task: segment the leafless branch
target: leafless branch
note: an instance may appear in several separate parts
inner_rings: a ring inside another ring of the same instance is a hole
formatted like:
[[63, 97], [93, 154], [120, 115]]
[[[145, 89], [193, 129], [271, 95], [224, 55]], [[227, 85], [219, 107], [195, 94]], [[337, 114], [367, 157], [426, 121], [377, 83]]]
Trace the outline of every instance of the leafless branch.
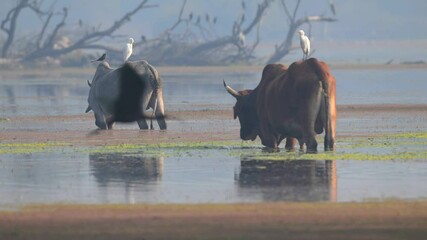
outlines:
[[295, 22], [297, 12], [299, 8], [301, 1], [302, 0], [298, 0], [295, 8], [294, 11], [292, 18], [292, 22]]
[[183, 13], [184, 10], [187, 2], [187, 0], [184, 0], [182, 5], [180, 11], [177, 21], [175, 22], [173, 26], [168, 29], [167, 32], [171, 32], [178, 26], [179, 26], [180, 23], [182, 23], [183, 19], [182, 17]]
[[1, 23], [0, 28], [7, 34], [7, 38], [2, 48], [2, 50], [1, 57], [6, 58], [8, 54], [8, 51], [12, 43], [15, 36], [17, 18], [22, 10], [23, 9], [28, 6], [28, 0], [21, 0], [17, 5], [17, 6], [13, 8], [7, 13], [6, 17]]
[[[136, 7], [131, 11], [125, 14], [122, 18], [115, 22], [108, 28], [104, 30], [100, 30], [95, 28], [93, 32], [89, 33], [82, 37], [73, 44], [67, 47], [59, 49], [54, 49], [54, 42], [57, 36], [59, 31], [65, 24], [65, 20], [68, 15], [68, 11], [65, 7], [63, 10], [63, 16], [61, 21], [57, 24], [49, 38], [42, 48], [38, 49], [24, 57], [21, 61], [31, 61], [41, 57], [50, 56], [55, 57], [64, 54], [68, 53], [77, 49], [87, 49], [91, 46], [97, 46], [96, 49], [101, 48], [97, 45], [93, 45], [94, 40], [99, 40], [103, 38], [111, 36], [113, 32], [117, 30], [131, 19], [132, 16], [142, 9], [148, 8], [157, 7], [157, 5], [147, 5], [148, 0], [144, 0]], [[107, 47], [102, 48], [107, 50]]]
[[282, 0], [280, 2], [283, 7], [285, 14], [290, 22], [288, 31], [285, 40], [278, 45], [277, 46], [274, 53], [268, 58], [267, 63], [274, 63], [279, 61], [285, 56], [291, 52], [294, 48], [292, 46], [293, 38], [296, 32], [300, 26], [307, 23], [310, 27], [309, 34], [308, 36], [311, 37], [311, 24], [314, 22], [333, 22], [338, 20], [332, 17], [327, 17], [320, 15], [316, 15], [303, 17], [298, 19], [296, 18], [297, 14], [301, 1], [302, 0], [298, 0], [291, 17], [290, 12], [286, 5], [286, 1]]
[[51, 19], [53, 15], [53, 12], [50, 12], [44, 23], [41, 31], [37, 39], [37, 40], [36, 44], [37, 48], [41, 48], [42, 46], [42, 44], [41, 43], [45, 33], [47, 26], [48, 26]]
[[249, 34], [253, 29], [261, 20], [266, 10], [269, 6], [272, 0], [265, 0], [260, 4], [258, 4], [257, 11], [255, 16], [249, 25], [243, 30], [241, 30], [241, 26], [239, 25], [239, 20], [235, 21], [232, 31], [232, 35], [216, 39], [216, 40], [205, 42], [194, 48], [188, 53], [191, 55], [197, 55], [209, 50], [225, 46], [229, 44], [233, 44], [238, 47], [238, 51], [244, 53], [238, 43], [240, 30], [245, 35]]
[[249, 26], [244, 29], [243, 32], [246, 36], [249, 32], [251, 32], [254, 27], [259, 23], [264, 15], [265, 12], [270, 5], [270, 2], [271, 4], [272, 0], [265, 0], [260, 4], [258, 4], [256, 16], [255, 17], [249, 25]]
[[65, 24], [65, 19], [67, 18], [68, 12], [67, 8], [64, 8], [63, 15], [61, 22], [57, 24], [53, 31], [52, 31], [51, 35], [49, 39], [46, 43], [44, 47], [47, 48], [53, 48], [54, 43], [55, 39], [57, 36], [58, 32]]

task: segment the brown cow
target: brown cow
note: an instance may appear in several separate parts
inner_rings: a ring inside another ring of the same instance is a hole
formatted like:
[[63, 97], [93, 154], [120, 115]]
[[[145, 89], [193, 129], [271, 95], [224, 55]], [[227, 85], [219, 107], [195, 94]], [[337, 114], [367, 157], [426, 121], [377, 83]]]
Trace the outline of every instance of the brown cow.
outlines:
[[334, 150], [336, 117], [336, 97], [335, 93], [336, 83], [327, 64], [314, 58], [304, 61], [299, 61], [291, 64], [289, 68], [281, 64], [269, 64], [263, 70], [261, 82], [254, 90], [235, 91], [224, 82], [225, 89], [238, 100], [234, 108], [234, 118], [238, 117], [241, 125], [240, 136], [242, 140], [255, 140], [258, 135], [264, 146], [276, 149], [283, 139], [287, 138], [286, 149], [294, 149], [295, 139], [299, 141], [301, 149], [305, 143], [308, 152], [317, 152], [316, 134], [321, 134], [325, 128], [324, 150]]

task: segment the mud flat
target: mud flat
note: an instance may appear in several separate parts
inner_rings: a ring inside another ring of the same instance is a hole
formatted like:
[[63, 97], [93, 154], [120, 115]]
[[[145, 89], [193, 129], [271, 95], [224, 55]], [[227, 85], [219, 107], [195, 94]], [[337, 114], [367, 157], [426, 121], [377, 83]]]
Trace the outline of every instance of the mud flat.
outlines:
[[[339, 77], [337, 152], [312, 154], [264, 151], [259, 141], [244, 143], [239, 139], [239, 122], [233, 119], [232, 107], [233, 101], [222, 88], [219, 72], [236, 87], [251, 88], [259, 81], [260, 67], [212, 68], [167, 68], [160, 70], [165, 77], [165, 96], [169, 97], [167, 109], [168, 131], [139, 130], [136, 124], [117, 124], [114, 131], [96, 131], [92, 114], [81, 114], [86, 107], [87, 87], [85, 79], [89, 79], [93, 69], [77, 70], [52, 70], [47, 77], [43, 72], [31, 71], [18, 76], [13, 72], [2, 72], [1, 90], [0, 145], [0, 239], [285, 239], [424, 239], [427, 233], [427, 191], [425, 185], [427, 173], [427, 102], [425, 96], [425, 66], [333, 66]], [[49, 79], [57, 77], [64, 81]], [[318, 139], [322, 146], [322, 135]]]
[[[105, 204], [85, 205], [61, 204], [14, 207], [0, 213], [0, 239], [182, 239], [370, 239], [424, 239], [427, 232], [427, 202], [421, 199], [408, 201], [380, 199], [373, 202], [367, 201], [356, 203], [325, 203], [265, 202], [237, 204], [133, 204], [129, 205]], [[173, 130], [163, 131], [138, 130], [136, 125], [117, 125], [117, 130], [109, 131], [93, 130], [93, 117], [88, 115], [48, 116], [31, 116], [13, 117], [0, 123], [2, 127], [0, 152], [9, 155], [32, 154], [37, 152], [88, 151], [115, 152], [119, 151], [130, 152], [143, 149], [197, 149], [202, 152], [206, 149], [223, 149], [231, 146], [235, 149], [239, 149], [239, 127], [237, 121], [232, 120], [232, 111], [225, 110], [209, 110], [169, 112], [169, 127]], [[406, 149], [402, 152], [411, 152], [422, 151], [427, 136], [425, 132], [427, 120], [426, 105], [349, 105], [339, 107], [339, 117], [338, 148], [347, 148], [347, 152], [359, 154], [360, 150], [366, 148], [361, 160], [376, 155], [379, 148], [381, 153], [392, 154], [388, 160], [401, 159], [403, 155], [397, 155], [392, 149], [415, 144], [416, 150]], [[285, 157], [279, 153], [262, 153], [259, 142], [250, 143], [243, 151], [256, 156], [258, 160], [280, 160]], [[422, 152], [414, 159], [425, 160], [426, 152]], [[326, 159], [331, 155], [316, 154], [315, 158]], [[339, 154], [332, 156], [332, 160], [340, 159]], [[360, 155], [350, 155], [351, 160]], [[421, 139], [420, 143], [412, 139]]]
[[[106, 131], [96, 130], [92, 114], [52, 116], [23, 116], [11, 117], [0, 122], [1, 133], [0, 138], [1, 143], [61, 143], [73, 146], [90, 146], [120, 144], [152, 144], [194, 142], [231, 141], [239, 141], [239, 124], [237, 120], [233, 120], [232, 108], [224, 106], [224, 110], [211, 110], [209, 106], [205, 106], [206, 110], [200, 110], [168, 111], [168, 118], [169, 130], [165, 131], [138, 130], [137, 124], [117, 124], [115, 131]], [[379, 137], [391, 133], [423, 132], [427, 130], [427, 105], [412, 105], [387, 104], [383, 105], [338, 105], [338, 129], [337, 133], [338, 141], [342, 137]], [[254, 144], [260, 144], [257, 140]]]
[[18, 212], [0, 212], [0, 239], [91, 239], [242, 239], [424, 239], [427, 232], [427, 202], [394, 202], [333, 204], [323, 203], [312, 204], [298, 203], [230, 204], [226, 205], [211, 204], [197, 205], [122, 205], [92, 206], [88, 205], [68, 206], [61, 205], [51, 206], [36, 206], [28, 207]]

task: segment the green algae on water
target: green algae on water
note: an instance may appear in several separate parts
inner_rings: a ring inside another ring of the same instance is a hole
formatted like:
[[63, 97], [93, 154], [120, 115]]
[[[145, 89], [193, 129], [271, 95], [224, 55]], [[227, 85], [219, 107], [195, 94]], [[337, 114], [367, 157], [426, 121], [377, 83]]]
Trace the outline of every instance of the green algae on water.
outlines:
[[26, 154], [40, 152], [48, 152], [53, 151], [59, 147], [62, 147], [69, 146], [69, 144], [57, 142], [36, 142], [32, 143], [0, 143], [0, 154]]
[[408, 138], [423, 139], [427, 139], [427, 132], [408, 132], [406, 133], [401, 133], [390, 135], [390, 137], [399, 138]]
[[374, 160], [378, 161], [395, 160], [420, 160], [427, 159], [427, 150], [423, 151], [407, 152], [400, 152], [389, 154], [379, 154], [357, 153], [331, 152], [327, 152], [312, 154], [308, 154], [296, 152], [288, 152], [266, 153], [256, 153], [250, 154], [241, 152], [241, 158], [249, 160], [265, 160], [269, 161], [296, 160]]
[[193, 142], [169, 142], [150, 144], [114, 144], [101, 146], [81, 147], [72, 147], [71, 143], [49, 142], [19, 143], [0, 143], [0, 154], [26, 154], [40, 152], [64, 151], [95, 153], [141, 153], [151, 155], [176, 156], [180, 156], [184, 155], [189, 156], [209, 154], [214, 154], [216, 150], [224, 151], [231, 156], [250, 159], [271, 160], [296, 160], [300, 159], [317, 160], [408, 160], [427, 159], [427, 132], [409, 132], [405, 133], [388, 134], [370, 137], [345, 137], [337, 139], [337, 150], [334, 152], [325, 152], [321, 151], [322, 141], [320, 137], [318, 148], [321, 150], [316, 154], [303, 154], [300, 152], [286, 152], [282, 147], [280, 152], [261, 152], [263, 146], [257, 141], [253, 142], [245, 141], [215, 141], [205, 142], [201, 141]]
[[214, 141], [210, 142], [191, 142], [169, 143], [147, 144], [126, 144], [108, 145], [96, 147], [87, 151], [90, 152], [129, 152], [148, 151], [171, 150], [179, 151], [188, 150], [218, 150], [222, 149], [226, 150], [233, 149], [240, 149], [251, 148], [254, 146], [250, 143], [245, 142], [229, 141]]

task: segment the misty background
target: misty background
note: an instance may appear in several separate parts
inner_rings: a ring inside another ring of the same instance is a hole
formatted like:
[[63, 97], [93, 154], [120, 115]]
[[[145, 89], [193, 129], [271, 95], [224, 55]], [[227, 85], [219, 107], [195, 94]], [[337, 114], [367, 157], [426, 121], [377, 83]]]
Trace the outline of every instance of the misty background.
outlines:
[[[332, 14], [328, 0], [302, 0], [297, 16], [319, 15], [332, 16], [336, 18], [337, 22], [312, 22], [311, 36], [312, 48], [316, 50], [313, 56], [331, 63], [385, 63], [391, 60], [395, 63], [410, 61], [427, 60], [427, 29], [424, 25], [427, 21], [427, 0], [335, 0], [336, 15]], [[80, 21], [86, 26], [108, 27], [142, 1], [138, 0], [117, 1], [113, 0], [97, 0], [93, 1], [79, 0], [57, 0], [54, 8], [61, 9], [66, 6], [69, 12], [64, 29], [78, 28]], [[132, 16], [131, 21], [123, 25], [116, 33], [123, 37], [115, 40], [118, 45], [123, 45], [128, 37], [133, 37], [138, 42], [144, 34], [148, 39], [155, 37], [170, 27], [176, 22], [182, 3], [178, 0], [152, 0], [147, 3], [158, 7], [145, 9]], [[191, 14], [204, 16], [208, 14], [217, 18], [216, 24], [212, 26], [213, 32], [219, 36], [230, 34], [233, 22], [240, 13], [241, 9], [241, 1], [219, 0], [212, 1], [202, 0], [188, 0], [183, 15]], [[275, 45], [280, 43], [286, 37], [287, 27], [287, 19], [283, 10], [276, 1], [267, 10], [260, 29], [260, 43], [255, 53], [258, 58], [264, 59], [274, 51]], [[29, 37], [40, 31], [43, 23], [37, 15], [28, 10], [24, 10], [18, 21], [17, 38], [25, 36]], [[2, 0], [0, 11], [0, 20], [4, 19], [7, 11], [16, 5], [17, 0]], [[251, 0], [245, 0], [249, 20], [255, 14], [257, 6], [261, 1]], [[298, 48], [281, 60], [285, 63], [289, 63], [299, 59], [303, 56]], [[256, 35], [252, 33], [245, 37], [248, 42], [254, 41]], [[293, 37], [293, 45], [299, 46], [299, 40], [297, 34]], [[49, 7], [55, 0], [45, 0], [42, 5]], [[296, 1], [288, 0], [290, 9], [294, 8]], [[304, 24], [301, 28], [307, 32], [309, 28], [308, 24]], [[1, 31], [0, 40], [4, 40], [5, 34]], [[104, 52], [97, 49], [97, 53]]]

